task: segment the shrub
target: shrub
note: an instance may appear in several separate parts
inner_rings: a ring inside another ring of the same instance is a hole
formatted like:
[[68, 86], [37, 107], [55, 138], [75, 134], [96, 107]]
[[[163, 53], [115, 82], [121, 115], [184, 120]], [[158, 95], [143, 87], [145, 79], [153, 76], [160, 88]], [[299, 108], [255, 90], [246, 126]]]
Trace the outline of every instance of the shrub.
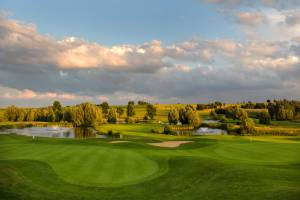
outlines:
[[259, 116], [259, 123], [262, 124], [270, 124], [271, 120], [271, 117], [269, 113], [270, 112], [264, 111], [260, 113]]
[[127, 117], [125, 120], [126, 123], [130, 124], [135, 123], [135, 119], [131, 117]]
[[168, 125], [164, 127], [164, 134], [172, 134], [173, 132], [170, 126]]

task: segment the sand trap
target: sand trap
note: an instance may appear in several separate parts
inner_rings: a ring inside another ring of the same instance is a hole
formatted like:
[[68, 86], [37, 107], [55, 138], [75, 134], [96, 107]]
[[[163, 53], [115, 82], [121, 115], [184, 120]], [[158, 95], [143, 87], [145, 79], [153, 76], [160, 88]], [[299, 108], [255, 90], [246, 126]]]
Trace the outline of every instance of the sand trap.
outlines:
[[166, 142], [154, 143], [147, 143], [150, 145], [161, 147], [174, 148], [180, 146], [182, 144], [184, 144], [189, 143], [194, 141], [164, 141]]
[[109, 143], [115, 144], [120, 143], [130, 142], [128, 141], [110, 141]]

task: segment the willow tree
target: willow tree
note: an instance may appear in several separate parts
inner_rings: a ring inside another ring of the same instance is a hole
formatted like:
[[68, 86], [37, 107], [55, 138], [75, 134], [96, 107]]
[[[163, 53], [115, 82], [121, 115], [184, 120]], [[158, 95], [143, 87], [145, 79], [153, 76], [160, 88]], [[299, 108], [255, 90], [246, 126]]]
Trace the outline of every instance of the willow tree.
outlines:
[[107, 119], [108, 122], [111, 123], [116, 123], [117, 121], [117, 114], [116, 109], [112, 108], [110, 108], [108, 112]]
[[100, 109], [96, 106], [90, 103], [85, 103], [81, 104], [72, 108], [71, 113], [72, 122], [74, 126], [79, 127], [79, 126], [86, 127], [90, 127], [94, 126], [102, 121], [102, 114]]
[[170, 124], [177, 124], [179, 121], [179, 113], [177, 109], [172, 109], [168, 114], [168, 120]]

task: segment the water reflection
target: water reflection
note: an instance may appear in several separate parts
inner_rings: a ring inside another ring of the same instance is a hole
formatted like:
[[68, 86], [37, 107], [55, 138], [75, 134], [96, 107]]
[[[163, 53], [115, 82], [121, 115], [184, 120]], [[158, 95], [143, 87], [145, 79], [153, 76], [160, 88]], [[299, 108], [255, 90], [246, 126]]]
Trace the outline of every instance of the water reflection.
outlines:
[[108, 136], [104, 135], [99, 135], [97, 130], [90, 128], [81, 128], [65, 127], [51, 126], [49, 127], [36, 127], [18, 128], [14, 128], [10, 129], [0, 130], [0, 134], [15, 134], [19, 135], [32, 136], [60, 138], [80, 138], [84, 139], [85, 138], [104, 138]]
[[206, 127], [202, 127], [196, 130], [188, 131], [176, 131], [175, 134], [178, 135], [185, 136], [189, 136], [206, 135], [226, 135], [227, 133], [227, 131], [220, 129]]

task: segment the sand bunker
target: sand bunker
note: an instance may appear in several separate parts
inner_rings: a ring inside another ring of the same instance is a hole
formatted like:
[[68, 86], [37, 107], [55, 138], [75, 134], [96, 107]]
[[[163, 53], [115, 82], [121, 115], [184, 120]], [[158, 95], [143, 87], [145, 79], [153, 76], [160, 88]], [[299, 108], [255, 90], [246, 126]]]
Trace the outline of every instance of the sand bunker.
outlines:
[[120, 143], [124, 143], [129, 141], [110, 141], [109, 143], [115, 144]]
[[174, 148], [180, 146], [182, 144], [184, 144], [189, 143], [194, 141], [164, 141], [166, 142], [154, 143], [147, 143], [150, 145], [161, 147]]

